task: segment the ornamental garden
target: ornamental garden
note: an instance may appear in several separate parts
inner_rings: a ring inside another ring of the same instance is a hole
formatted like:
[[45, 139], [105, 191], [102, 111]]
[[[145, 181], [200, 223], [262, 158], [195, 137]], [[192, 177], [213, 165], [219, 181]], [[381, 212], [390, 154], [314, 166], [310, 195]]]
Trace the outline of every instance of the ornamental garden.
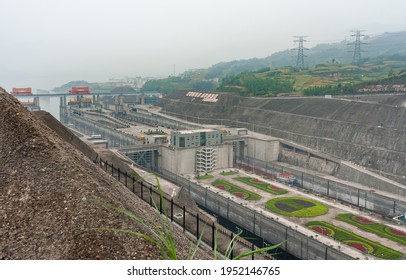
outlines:
[[266, 208], [271, 211], [285, 216], [298, 217], [312, 217], [324, 215], [328, 212], [328, 207], [322, 203], [311, 199], [300, 197], [279, 197], [281, 198], [276, 198], [269, 200], [266, 204]]
[[[322, 235], [324, 235], [339, 241], [360, 251], [382, 259], [399, 259], [403, 257], [403, 253], [390, 248], [359, 235], [324, 221], [310, 221], [305, 224], [305, 226]], [[316, 200], [299, 196], [282, 196], [273, 198], [267, 201], [265, 205], [266, 209], [272, 212], [289, 217], [304, 218], [322, 216], [328, 213], [329, 209], [325, 204]], [[348, 213], [339, 214], [334, 218], [356, 227], [361, 230], [372, 233], [378, 236], [398, 243], [402, 245], [406, 245], [406, 232], [397, 229], [393, 227], [376, 222], [364, 217]], [[242, 199], [255, 201], [262, 198], [259, 194], [249, 191], [226, 180], [216, 180], [211, 184], [217, 188], [228, 192]], [[232, 177], [232, 179], [274, 195], [282, 195], [289, 192], [285, 189], [281, 188], [255, 178], [249, 177]], [[219, 173], [224, 176], [237, 175], [238, 171], [230, 171]]]
[[215, 187], [219, 189], [224, 190], [240, 198], [247, 200], [257, 200], [261, 199], [261, 196], [255, 193], [235, 185], [225, 180], [216, 180], [211, 184]]
[[233, 179], [248, 185], [249, 185], [267, 192], [277, 195], [279, 195], [287, 193], [287, 190], [286, 190], [282, 188], [278, 187], [257, 179], [249, 177], [237, 177]]
[[383, 224], [377, 223], [366, 218], [359, 216], [347, 213], [343, 214], [336, 215], [336, 219], [340, 220], [355, 226], [365, 231], [373, 233], [381, 237], [386, 238], [399, 243], [406, 246], [406, 232], [404, 232]]
[[387, 247], [375, 242], [343, 229], [323, 221], [313, 221], [306, 223], [306, 226], [319, 233], [325, 235], [329, 236], [346, 244], [352, 247], [361, 251], [383, 259], [400, 259], [403, 255], [402, 253]]

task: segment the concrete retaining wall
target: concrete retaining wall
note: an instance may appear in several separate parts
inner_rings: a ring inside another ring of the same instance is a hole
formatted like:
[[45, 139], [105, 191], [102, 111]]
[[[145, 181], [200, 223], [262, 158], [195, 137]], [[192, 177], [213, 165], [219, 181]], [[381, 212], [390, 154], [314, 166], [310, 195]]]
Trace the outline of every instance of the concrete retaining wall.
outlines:
[[335, 174], [338, 167], [338, 164], [334, 162], [323, 159], [316, 158], [309, 155], [300, 154], [295, 152], [284, 149], [281, 149], [278, 160], [289, 164], [302, 167], [307, 169], [316, 171], [331, 175]]
[[[185, 115], [198, 117], [201, 123], [220, 124], [232, 124], [245, 123], [247, 128], [263, 133], [269, 133], [273, 136], [289, 140], [307, 147], [367, 166], [373, 169], [396, 175], [401, 179], [406, 172], [406, 141], [401, 139], [406, 139], [406, 108], [377, 104], [353, 101], [316, 98], [286, 99], [244, 98], [230, 95], [220, 96], [219, 102], [213, 104], [191, 101], [193, 100], [178, 96], [172, 100], [170, 96], [158, 101], [165, 111]], [[210, 118], [205, 119], [210, 114]]]
[[406, 186], [400, 184], [396, 182], [389, 180], [385, 178], [382, 178], [372, 173], [365, 170], [361, 170], [355, 166], [348, 163], [343, 162], [339, 166], [337, 174], [337, 177], [342, 179], [347, 180], [371, 187], [371, 188], [401, 196], [406, 197]]
[[253, 233], [260, 238], [263, 238], [264, 242], [271, 244], [276, 244], [284, 242], [280, 248], [301, 259], [316, 260], [322, 260], [326, 259], [335, 260], [339, 260], [354, 259], [341, 251], [326, 244], [320, 242], [312, 236], [307, 236], [277, 221], [251, 209], [228, 198], [222, 196], [190, 181], [165, 170], [158, 171], [165, 177], [183, 186], [199, 206], [208, 209], [218, 215]]

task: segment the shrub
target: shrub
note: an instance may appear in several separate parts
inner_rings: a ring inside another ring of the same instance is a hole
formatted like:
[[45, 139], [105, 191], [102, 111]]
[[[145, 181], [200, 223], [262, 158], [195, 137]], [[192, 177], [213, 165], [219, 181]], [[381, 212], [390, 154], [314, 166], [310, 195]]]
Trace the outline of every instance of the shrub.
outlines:
[[236, 180], [246, 184], [262, 190], [273, 194], [278, 195], [284, 194], [288, 192], [287, 190], [277, 187], [271, 185], [271, 184], [258, 180], [254, 178], [248, 177], [236, 177], [238, 178], [233, 178]]

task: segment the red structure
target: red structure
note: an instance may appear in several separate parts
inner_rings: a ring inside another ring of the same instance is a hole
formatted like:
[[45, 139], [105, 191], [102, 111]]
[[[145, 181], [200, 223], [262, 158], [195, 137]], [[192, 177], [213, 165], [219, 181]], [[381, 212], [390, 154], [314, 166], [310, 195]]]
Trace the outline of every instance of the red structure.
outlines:
[[80, 94], [90, 94], [89, 87], [85, 86], [87, 87], [72, 87], [72, 88], [69, 92], [69, 94], [75, 95]]
[[32, 89], [30, 88], [13, 88], [11, 94], [17, 96], [30, 96], [34, 95], [32, 93]]

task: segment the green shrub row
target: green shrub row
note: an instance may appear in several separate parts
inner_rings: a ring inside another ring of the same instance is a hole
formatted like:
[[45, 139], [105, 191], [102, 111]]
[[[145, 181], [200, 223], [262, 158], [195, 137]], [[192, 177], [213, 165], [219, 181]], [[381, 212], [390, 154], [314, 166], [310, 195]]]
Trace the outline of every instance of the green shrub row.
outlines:
[[273, 189], [271, 184], [269, 184], [265, 182], [255, 182], [251, 181], [255, 178], [247, 177], [236, 177], [238, 178], [233, 178], [238, 181], [254, 187], [273, 194], [277, 195], [286, 194], [288, 191], [284, 189]]
[[226, 176], [232, 175], [239, 174], [239, 171], [224, 171], [220, 173], [221, 175]]
[[214, 177], [215, 176], [208, 174], [204, 175], [200, 175], [195, 178], [199, 180], [210, 179]]

